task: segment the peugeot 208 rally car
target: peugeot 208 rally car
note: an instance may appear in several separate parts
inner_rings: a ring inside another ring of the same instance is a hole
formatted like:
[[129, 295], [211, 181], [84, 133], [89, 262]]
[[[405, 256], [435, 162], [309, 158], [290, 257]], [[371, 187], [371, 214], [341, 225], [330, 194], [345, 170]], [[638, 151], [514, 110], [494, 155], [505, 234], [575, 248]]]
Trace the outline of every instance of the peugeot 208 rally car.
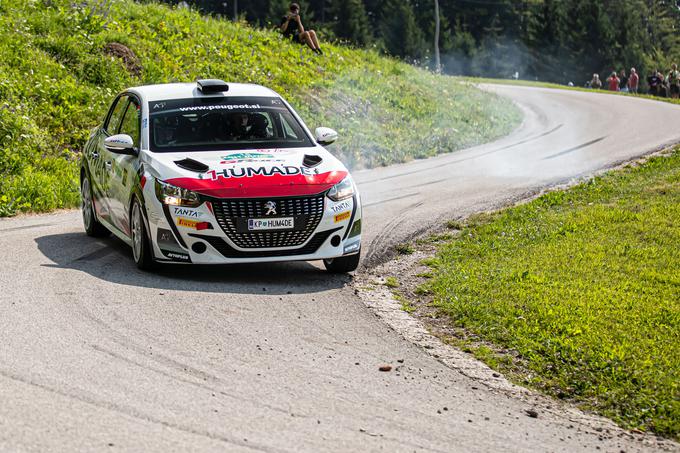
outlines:
[[98, 236], [113, 233], [132, 247], [134, 260], [140, 268], [148, 268], [158, 262], [214, 264], [304, 260], [322, 260], [330, 272], [348, 272], [357, 269], [361, 247], [361, 208], [357, 189], [347, 169], [323, 147], [335, 141], [337, 133], [329, 128], [318, 128], [313, 136], [288, 103], [272, 90], [257, 85], [229, 84], [219, 80], [201, 80], [196, 83], [155, 85], [128, 89], [116, 97], [101, 125], [94, 129], [84, 150], [81, 173], [82, 215], [87, 235]]

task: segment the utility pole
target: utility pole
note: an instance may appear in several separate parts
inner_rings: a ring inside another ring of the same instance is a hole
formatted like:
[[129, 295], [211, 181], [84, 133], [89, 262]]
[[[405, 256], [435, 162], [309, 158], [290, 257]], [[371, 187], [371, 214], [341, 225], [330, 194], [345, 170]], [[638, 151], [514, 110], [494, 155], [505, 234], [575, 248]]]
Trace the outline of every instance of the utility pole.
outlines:
[[438, 0], [434, 0], [435, 12], [435, 28], [434, 43], [435, 65], [435, 72], [440, 74], [441, 70], [441, 66], [439, 45], [440, 25], [439, 2]]
[[234, 19], [233, 19], [235, 22], [238, 21], [238, 0], [234, 0]]

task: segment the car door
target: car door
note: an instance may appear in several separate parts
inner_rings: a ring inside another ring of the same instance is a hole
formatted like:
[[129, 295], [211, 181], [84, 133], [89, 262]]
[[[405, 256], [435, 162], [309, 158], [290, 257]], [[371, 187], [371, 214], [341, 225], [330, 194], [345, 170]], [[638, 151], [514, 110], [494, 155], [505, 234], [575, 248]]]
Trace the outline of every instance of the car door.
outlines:
[[99, 219], [112, 225], [112, 209], [110, 201], [111, 171], [112, 153], [104, 146], [104, 140], [109, 136], [116, 134], [128, 104], [129, 100], [127, 95], [122, 95], [115, 99], [103, 124], [97, 133], [96, 145], [89, 150], [89, 164], [90, 168], [93, 197]]
[[[129, 209], [137, 161], [137, 155], [111, 153], [111, 176], [109, 194], [109, 200], [112, 212], [113, 225], [130, 237], [129, 218]], [[130, 96], [127, 105], [119, 126], [117, 133], [129, 135], [138, 151], [140, 147], [141, 129], [141, 104], [134, 96]]]

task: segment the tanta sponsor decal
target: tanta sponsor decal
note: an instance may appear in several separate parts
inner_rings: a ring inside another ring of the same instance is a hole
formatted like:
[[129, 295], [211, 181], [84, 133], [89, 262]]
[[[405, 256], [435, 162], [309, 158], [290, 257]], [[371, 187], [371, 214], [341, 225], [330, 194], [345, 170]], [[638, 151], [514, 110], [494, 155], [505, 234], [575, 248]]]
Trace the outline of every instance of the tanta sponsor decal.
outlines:
[[338, 213], [345, 210], [350, 209], [351, 205], [350, 201], [344, 201], [340, 203], [333, 206], [331, 206], [331, 210], [335, 213]]
[[350, 218], [351, 214], [351, 212], [349, 211], [343, 213], [335, 215], [334, 220], [335, 218], [335, 223], [338, 223], [346, 220]]
[[305, 176], [314, 176], [319, 172], [305, 167], [289, 166], [273, 166], [269, 167], [261, 166], [259, 167], [231, 168], [224, 169], [219, 171], [211, 170], [206, 173], [213, 182], [219, 178], [231, 179], [232, 178], [250, 178], [258, 176], [272, 177], [273, 176], [287, 176], [291, 177], [300, 175]]
[[174, 215], [179, 216], [187, 217], [190, 218], [194, 218], [196, 219], [200, 217], [201, 213], [198, 211], [191, 209], [179, 207], [174, 207]]

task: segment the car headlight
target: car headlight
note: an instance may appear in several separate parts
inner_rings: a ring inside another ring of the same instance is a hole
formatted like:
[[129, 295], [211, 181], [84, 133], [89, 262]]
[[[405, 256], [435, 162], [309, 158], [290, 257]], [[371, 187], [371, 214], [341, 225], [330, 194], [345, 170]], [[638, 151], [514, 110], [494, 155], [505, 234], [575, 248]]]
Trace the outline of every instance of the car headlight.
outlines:
[[198, 207], [201, 203], [198, 194], [190, 190], [182, 188], [160, 181], [156, 178], [155, 189], [158, 200], [162, 203], [168, 205], [188, 207]]
[[337, 184], [332, 187], [329, 191], [327, 195], [330, 199], [337, 202], [351, 197], [355, 194], [354, 185], [349, 175], [347, 177]]

